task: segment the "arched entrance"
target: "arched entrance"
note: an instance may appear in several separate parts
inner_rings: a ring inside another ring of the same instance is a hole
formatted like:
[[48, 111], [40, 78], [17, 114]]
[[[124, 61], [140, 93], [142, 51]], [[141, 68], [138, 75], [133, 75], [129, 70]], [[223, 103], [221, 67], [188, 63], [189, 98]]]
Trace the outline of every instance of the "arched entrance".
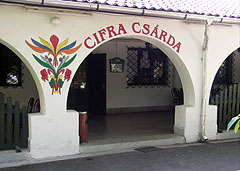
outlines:
[[226, 58], [225, 59], [219, 68], [214, 78], [214, 80], [211, 89], [209, 101], [209, 104], [213, 105], [217, 105], [218, 109], [217, 110], [217, 118], [218, 132], [221, 133], [225, 130], [226, 130], [228, 122], [232, 119], [231, 118], [239, 114], [240, 100], [240, 77], [238, 64], [240, 59], [240, 48], [239, 48], [234, 51]]
[[[181, 90], [183, 87], [177, 71], [168, 56], [155, 45], [153, 45], [143, 40], [131, 38], [121, 38], [112, 40], [95, 49], [84, 61], [79, 67], [71, 86], [68, 96], [68, 109], [85, 110], [89, 108], [89, 96], [85, 96], [87, 92], [83, 90], [88, 87], [89, 78], [83, 79], [89, 75], [86, 68], [91, 67], [91, 62], [97, 64], [92, 68], [96, 68], [100, 64], [106, 79], [106, 84], [100, 88], [106, 89], [106, 112], [113, 115], [105, 115], [92, 119], [92, 111], [90, 114], [89, 126], [97, 128], [94, 134], [94, 129], [89, 128], [90, 134], [89, 140], [96, 138], [100, 140], [108, 135], [105, 134], [109, 133], [115, 136], [115, 138], [133, 136], [149, 136], [174, 133], [174, 109], [175, 105], [183, 105], [183, 93], [190, 94], [182, 91]], [[194, 104], [194, 98], [189, 97], [185, 99], [185, 104], [191, 105]], [[173, 98], [172, 91], [173, 89], [177, 90], [174, 95], [179, 101]], [[117, 127], [117, 121], [124, 127]], [[96, 62], [102, 58], [103, 63]], [[123, 133], [116, 137], [116, 134], [120, 132]], [[173, 57], [173, 61], [177, 62], [179, 61]], [[179, 62], [176, 67], [182, 66]], [[185, 74], [185, 80], [189, 79]], [[164, 54], [162, 57], [157, 57], [162, 55], [158, 53]], [[115, 59], [115, 63], [110, 63]], [[84, 106], [88, 100], [87, 106]], [[101, 100], [97, 100], [103, 104]], [[105, 67], [102, 66], [105, 62]], [[193, 89], [188, 90], [193, 92]], [[78, 92], [80, 96], [77, 97]], [[72, 103], [81, 102], [77, 104]], [[165, 51], [170, 54], [169, 51]], [[162, 71], [163, 67], [165, 71]]]
[[40, 111], [40, 102], [38, 92], [34, 81], [30, 72], [27, 67], [20, 58], [22, 56], [16, 50], [7, 43], [0, 40], [0, 100], [1, 109], [0, 112], [0, 150], [4, 150], [16, 148], [19, 150], [19, 148], [27, 148], [28, 144], [28, 113], [35, 113]]

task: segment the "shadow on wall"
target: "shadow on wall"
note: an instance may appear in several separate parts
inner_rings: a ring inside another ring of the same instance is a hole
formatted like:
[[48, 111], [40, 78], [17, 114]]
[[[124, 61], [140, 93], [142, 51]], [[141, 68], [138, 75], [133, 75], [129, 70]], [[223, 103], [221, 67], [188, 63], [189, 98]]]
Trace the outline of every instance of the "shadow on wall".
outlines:
[[19, 101], [20, 105], [27, 106], [28, 102], [31, 97], [38, 99], [39, 97], [37, 89], [34, 81], [30, 72], [18, 56], [12, 51], [8, 48], [2, 44], [0, 42], [0, 92], [4, 93], [7, 97], [12, 97], [14, 101]]

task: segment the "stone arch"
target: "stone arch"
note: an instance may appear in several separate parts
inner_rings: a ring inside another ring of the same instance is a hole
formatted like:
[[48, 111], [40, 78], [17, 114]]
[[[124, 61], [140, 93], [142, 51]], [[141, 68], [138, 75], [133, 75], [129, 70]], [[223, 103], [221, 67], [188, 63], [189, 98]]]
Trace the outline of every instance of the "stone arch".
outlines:
[[[128, 38], [139, 39], [152, 44], [156, 47], [158, 48], [166, 54], [171, 61], [175, 67], [179, 75], [182, 84], [184, 96], [184, 101], [183, 105], [175, 107], [175, 114], [174, 129], [174, 133], [185, 137], [187, 142], [191, 142], [193, 138], [191, 139], [187, 132], [189, 131], [186, 126], [188, 121], [187, 116], [188, 115], [190, 115], [193, 111], [195, 107], [195, 93], [194, 88], [193, 81], [190, 75], [190, 72], [184, 62], [180, 56], [175, 50], [159, 40], [147, 35], [125, 34], [126, 35], [122, 35], [112, 38], [108, 39], [101, 43], [100, 43], [93, 48], [89, 50], [85, 51], [81, 51], [77, 54], [82, 57], [77, 63], [76, 61], [74, 68], [72, 68], [73, 74], [73, 76], [76, 72], [76, 71], [81, 64], [88, 55], [104, 43], [105, 43], [116, 38]], [[69, 83], [66, 87], [67, 92], [66, 90], [65, 99], [65, 109], [67, 109], [67, 104], [68, 96], [70, 89], [70, 85]]]
[[38, 78], [33, 68], [32, 69], [32, 65], [29, 62], [22, 54], [19, 50], [18, 50], [12, 45], [8, 42], [4, 40], [1, 37], [0, 39], [0, 43], [1, 43], [8, 48], [17, 55], [26, 66], [28, 69], [30, 73], [33, 78], [34, 81], [37, 88], [38, 93], [39, 97], [41, 103], [40, 104], [41, 113], [46, 113], [44, 112], [45, 110], [45, 99], [43, 94], [43, 90], [41, 86]]
[[[182, 83], [184, 95], [184, 105], [194, 107], [195, 105], [195, 93], [193, 84], [189, 71], [183, 61], [177, 53], [172, 49], [161, 41], [150, 36], [139, 35], [133, 34], [124, 34], [126, 35], [122, 35], [112, 38], [111, 38], [95, 46], [95, 47], [88, 51], [83, 54], [77, 54], [85, 57], [81, 58], [82, 59], [77, 62], [79, 63], [75, 65], [78, 66], [73, 69], [73, 73], [75, 74], [76, 70], [88, 55], [100, 46], [105, 43], [116, 38], [129, 38], [140, 39], [144, 41], [148, 42], [152, 44], [158, 48], [166, 54], [174, 65], [180, 77]], [[66, 99], [66, 103], [67, 105], [68, 93], [70, 89], [70, 84], [68, 84], [67, 90], [65, 98]]]
[[206, 110], [206, 136], [210, 139], [216, 139], [218, 128], [219, 130], [223, 129], [219, 126], [218, 118], [219, 116], [218, 114], [218, 110], [217, 105], [215, 105], [211, 104], [211, 102], [210, 98], [213, 98], [214, 100], [214, 96], [211, 97], [211, 92], [213, 85], [214, 80], [217, 74], [218, 70], [222, 64], [229, 56], [232, 53], [240, 47], [238, 42], [234, 43], [230, 43], [229, 41], [229, 46], [227, 46], [221, 45], [225, 47], [223, 48], [219, 48], [219, 50], [217, 51], [211, 51], [209, 54], [208, 66], [207, 73], [207, 83], [206, 88], [207, 86], [206, 94], [206, 98], [209, 102], [207, 103]]
[[219, 55], [222, 55], [218, 58], [221, 59], [216, 62], [218, 63], [215, 63], [215, 65], [211, 65], [211, 67], [215, 66], [214, 67], [213, 69], [212, 67], [212, 72], [208, 74], [209, 78], [208, 77], [209, 83], [208, 81], [207, 99], [209, 99], [210, 98], [211, 90], [213, 83], [214, 80], [217, 74], [218, 70], [224, 61], [228, 58], [230, 54], [237, 50], [240, 46], [236, 44], [237, 45], [234, 45], [230, 48], [226, 49]]

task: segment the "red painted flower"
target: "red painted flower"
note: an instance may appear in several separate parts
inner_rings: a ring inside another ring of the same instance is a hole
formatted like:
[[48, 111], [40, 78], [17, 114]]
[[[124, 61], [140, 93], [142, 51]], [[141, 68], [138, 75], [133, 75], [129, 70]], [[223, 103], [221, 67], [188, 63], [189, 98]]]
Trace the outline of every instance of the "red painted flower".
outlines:
[[44, 69], [40, 71], [40, 72], [42, 76], [42, 79], [45, 83], [46, 79], [48, 82], [48, 74], [46, 70], [47, 69]]
[[70, 80], [71, 72], [71, 70], [67, 69], [65, 73], [64, 79], [68, 81]]

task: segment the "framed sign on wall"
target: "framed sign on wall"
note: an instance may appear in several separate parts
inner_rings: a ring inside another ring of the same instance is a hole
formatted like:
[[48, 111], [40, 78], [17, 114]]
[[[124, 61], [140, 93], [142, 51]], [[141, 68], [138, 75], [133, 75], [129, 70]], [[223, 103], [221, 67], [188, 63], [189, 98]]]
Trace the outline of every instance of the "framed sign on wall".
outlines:
[[110, 68], [110, 72], [115, 73], [123, 73], [124, 71], [124, 66], [125, 60], [122, 59], [118, 57], [116, 57], [114, 58], [109, 60]]

